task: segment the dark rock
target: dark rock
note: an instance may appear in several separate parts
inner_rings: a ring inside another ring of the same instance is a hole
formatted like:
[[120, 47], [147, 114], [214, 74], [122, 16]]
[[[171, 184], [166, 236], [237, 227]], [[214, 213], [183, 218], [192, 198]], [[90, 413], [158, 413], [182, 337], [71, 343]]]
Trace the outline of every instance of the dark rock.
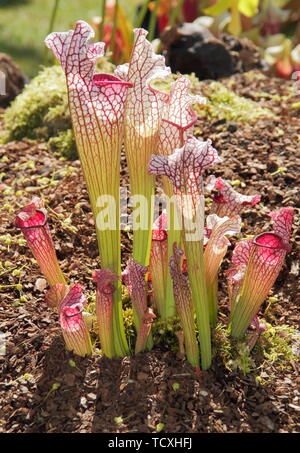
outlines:
[[232, 133], [236, 132], [238, 128], [236, 124], [230, 123], [227, 128], [228, 132]]
[[14, 62], [11, 57], [4, 53], [0, 53], [0, 107], [7, 107], [10, 103], [23, 89], [27, 81], [26, 77], [19, 68]]
[[243, 72], [262, 67], [258, 49], [253, 42], [245, 38], [237, 38], [228, 34], [223, 33], [218, 40], [206, 27], [192, 23], [184, 23], [165, 30], [161, 36], [161, 40], [166, 47], [165, 54], [167, 63], [171, 68], [173, 72], [179, 71], [180, 73], [187, 74], [194, 72], [199, 79], [218, 79], [223, 77], [227, 77], [236, 72]]
[[162, 34], [161, 39], [167, 48], [166, 59], [167, 63], [171, 68], [173, 73], [178, 71], [184, 74], [195, 73], [198, 78], [203, 79], [217, 79], [222, 77], [226, 77], [232, 74], [232, 59], [224, 44], [213, 36], [209, 30], [203, 26], [190, 23], [184, 23], [184, 24], [173, 27]]
[[250, 40], [247, 38], [238, 38], [232, 35], [226, 33], [222, 33], [220, 38], [225, 45], [226, 49], [229, 51], [232, 58], [233, 66], [233, 73], [240, 72], [240, 73], [249, 71], [253, 69], [262, 69], [263, 66], [258, 47]]

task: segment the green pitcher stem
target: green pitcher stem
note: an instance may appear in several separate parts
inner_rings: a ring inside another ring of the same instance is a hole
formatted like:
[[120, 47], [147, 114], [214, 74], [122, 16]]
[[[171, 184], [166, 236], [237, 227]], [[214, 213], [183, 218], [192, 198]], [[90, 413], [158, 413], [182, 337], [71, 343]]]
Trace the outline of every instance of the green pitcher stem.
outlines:
[[215, 327], [217, 323], [218, 303], [218, 279], [217, 276], [213, 282], [207, 282], [207, 291], [209, 306], [209, 315], [211, 327], [213, 328]]
[[185, 241], [184, 244], [187, 262], [189, 278], [193, 301], [196, 313], [197, 323], [199, 334], [201, 357], [201, 365], [203, 370], [207, 370], [211, 364], [211, 335], [209, 317], [209, 309], [204, 268], [203, 249], [203, 241]]
[[[148, 221], [148, 227], [146, 230], [138, 229], [134, 229], [133, 234], [133, 260], [136, 261], [145, 266], [148, 266], [149, 264], [150, 251], [152, 239], [152, 228], [154, 212], [154, 200], [152, 195], [154, 194], [154, 189], [152, 186], [149, 191], [149, 186], [145, 189], [145, 193], [142, 193], [148, 201], [148, 210], [146, 214]], [[133, 314], [135, 327], [137, 332], [140, 326], [141, 320], [139, 319], [135, 309], [133, 307]], [[147, 342], [147, 349], [152, 349], [153, 343], [152, 335], [150, 332]]]
[[[243, 290], [235, 305], [230, 324], [231, 336], [237, 339], [241, 339], [245, 335], [246, 331], [252, 320], [255, 316], [257, 312], [255, 308], [251, 307], [249, 303], [247, 305], [247, 299], [250, 300], [243, 294]], [[244, 302], [246, 298], [246, 303]]]
[[[177, 214], [176, 211], [176, 207], [173, 203], [170, 206], [168, 223], [169, 221], [168, 238], [168, 264], [170, 259], [173, 254], [173, 245], [175, 241], [179, 246], [181, 238], [181, 231], [176, 229], [176, 225], [175, 220]], [[175, 316], [176, 310], [174, 297], [173, 290], [173, 284], [168, 265], [167, 281], [166, 284], [166, 296], [164, 310], [161, 318], [164, 319]]]
[[[113, 195], [116, 202], [116, 222], [117, 230], [102, 230], [96, 229], [97, 238], [101, 261], [101, 266], [103, 269], [108, 268], [115, 272], [119, 277], [121, 274], [121, 251], [120, 244], [121, 240], [119, 222], [120, 215], [119, 214], [119, 188]], [[117, 283], [113, 298], [114, 302], [113, 307], [112, 323], [113, 327], [113, 340], [112, 338], [114, 353], [115, 356], [122, 357], [129, 354], [129, 349], [125, 334], [125, 330], [123, 320], [122, 304], [121, 283]], [[96, 206], [94, 213], [95, 218], [97, 219], [97, 208]]]

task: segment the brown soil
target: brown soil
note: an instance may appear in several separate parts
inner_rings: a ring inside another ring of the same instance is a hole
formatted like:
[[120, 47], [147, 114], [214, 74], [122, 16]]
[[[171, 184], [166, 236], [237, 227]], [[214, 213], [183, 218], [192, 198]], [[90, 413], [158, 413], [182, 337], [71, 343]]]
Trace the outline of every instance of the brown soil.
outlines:
[[[0, 357], [1, 374], [0, 391], [0, 432], [28, 433], [33, 432], [155, 432], [157, 423], [165, 423], [164, 432], [300, 432], [299, 415], [299, 364], [293, 360], [282, 369], [270, 362], [269, 369], [270, 381], [261, 386], [255, 379], [255, 375], [230, 372], [224, 367], [219, 357], [215, 357], [212, 368], [198, 378], [189, 364], [178, 355], [161, 344], [149, 352], [122, 359], [109, 360], [99, 355], [87, 358], [80, 358], [65, 351], [61, 337], [57, 314], [48, 309], [43, 300], [45, 291], [37, 265], [32, 263], [29, 248], [13, 243], [9, 245], [0, 242], [1, 262], [11, 261], [6, 269], [22, 268], [20, 276], [13, 276], [12, 271], [5, 273], [0, 269], [1, 285], [17, 284], [20, 279], [27, 302], [20, 303], [18, 290], [14, 287], [1, 288], [0, 330], [7, 333], [7, 354]], [[272, 292], [280, 299], [267, 312], [266, 319], [274, 325], [299, 326], [299, 310], [297, 246], [299, 248], [299, 188], [298, 181], [299, 165], [300, 111], [290, 107], [296, 98], [287, 101], [261, 98], [259, 102], [279, 115], [277, 120], [262, 119], [252, 124], [238, 124], [200, 120], [198, 126], [204, 138], [210, 137], [225, 162], [215, 167], [215, 174], [228, 179], [238, 179], [246, 185], [240, 191], [262, 194], [262, 204], [247, 210], [243, 213], [244, 232], [251, 234], [268, 230], [270, 226], [268, 212], [282, 206], [294, 206], [296, 213], [291, 252]], [[49, 153], [43, 144], [14, 143], [0, 147], [0, 172], [6, 172], [2, 182], [12, 189], [12, 193], [2, 196], [0, 235], [9, 233], [15, 236], [19, 234], [13, 223], [16, 211], [34, 195], [44, 196], [52, 210], [71, 218], [79, 232], [72, 233], [66, 224], [51, 211], [50, 223], [62, 267], [71, 280], [81, 283], [90, 295], [94, 290], [89, 271], [99, 266], [94, 228], [86, 191], [78, 161], [69, 163], [73, 167], [66, 176], [59, 172], [67, 166]], [[265, 77], [247, 78], [241, 74], [227, 80], [237, 92], [251, 98], [256, 91], [282, 96], [288, 94], [291, 82]], [[226, 282], [223, 274], [221, 279], [220, 292], [222, 311], [226, 315]], [[130, 243], [125, 232], [123, 238], [123, 262], [130, 252]], [[286, 172], [272, 175], [279, 167], [287, 167]], [[50, 178], [54, 175], [55, 184], [49, 185], [49, 181], [38, 178]], [[114, 417], [123, 417], [123, 423], [117, 424]], [[35, 169], [27, 165], [28, 161], [35, 162]], [[123, 165], [122, 176], [126, 179], [126, 167]], [[172, 386], [175, 382], [181, 385], [175, 391]], [[51, 391], [53, 384], [60, 384], [56, 390]], [[76, 367], [70, 365], [70, 358], [75, 362]], [[5, 209], [8, 203], [12, 210]]]

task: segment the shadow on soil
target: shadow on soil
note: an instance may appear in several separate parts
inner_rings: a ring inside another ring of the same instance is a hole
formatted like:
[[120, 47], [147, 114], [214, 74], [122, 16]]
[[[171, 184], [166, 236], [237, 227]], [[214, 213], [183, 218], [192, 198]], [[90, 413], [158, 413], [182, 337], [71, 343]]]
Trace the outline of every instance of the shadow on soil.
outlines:
[[[191, 432], [196, 431], [197, 419], [197, 413], [189, 411], [188, 403], [202, 386], [195, 377], [192, 367], [186, 362], [179, 359], [173, 353], [154, 350], [150, 352], [131, 357], [127, 357], [120, 361], [102, 358], [99, 362], [98, 398], [91, 431], [95, 433], [106, 432], [133, 432], [146, 433], [155, 432], [158, 424], [163, 424], [165, 432]], [[179, 388], [175, 391], [172, 385], [176, 383]], [[205, 416], [202, 422], [207, 425], [208, 421]]]
[[[163, 424], [165, 433], [248, 432], [274, 432], [280, 424], [280, 414], [269, 397], [267, 387], [263, 388], [257, 385], [253, 376], [244, 377], [234, 373], [228, 374], [224, 368], [215, 362], [210, 370], [196, 377], [193, 368], [173, 352], [155, 349], [149, 352], [121, 359], [108, 359], [103, 356], [87, 358], [80, 358], [65, 351], [62, 339], [57, 337], [46, 352], [43, 361], [43, 372], [37, 384], [37, 390], [33, 397], [30, 414], [30, 421], [26, 432], [68, 433], [72, 432], [115, 433], [155, 433], [158, 424]], [[56, 390], [51, 390], [56, 383]]]
[[26, 432], [32, 433], [53, 432], [75, 432], [79, 430], [81, 422], [77, 415], [81, 397], [87, 392], [83, 385], [88, 364], [88, 359], [76, 356], [76, 366], [70, 366], [75, 362], [70, 362], [74, 356], [65, 350], [62, 338], [60, 336], [54, 338], [50, 347], [45, 354], [43, 362], [43, 373], [37, 383], [37, 390], [33, 398], [32, 408], [30, 414], [31, 422]]

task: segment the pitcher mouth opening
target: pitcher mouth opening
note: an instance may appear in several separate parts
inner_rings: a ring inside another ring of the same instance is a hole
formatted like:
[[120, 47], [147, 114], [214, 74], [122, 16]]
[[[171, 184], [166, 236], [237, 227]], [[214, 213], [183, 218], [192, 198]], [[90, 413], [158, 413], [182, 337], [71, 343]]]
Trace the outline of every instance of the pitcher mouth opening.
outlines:
[[[48, 220], [47, 216], [43, 210], [41, 209], [36, 209], [36, 213], [41, 214], [43, 216], [44, 220], [42, 224], [32, 225], [28, 226], [22, 225], [21, 228], [24, 229], [30, 229], [41, 228], [45, 226], [48, 222]], [[27, 220], [24, 220], [25, 223], [30, 221], [31, 219]]]
[[131, 84], [133, 83], [127, 82], [113, 75], [104, 73], [97, 73], [93, 75], [93, 79], [92, 80], [94, 85], [100, 87], [110, 85], [118, 85], [130, 88], [134, 85]]
[[82, 309], [78, 309], [78, 307], [75, 307], [79, 310], [76, 312], [71, 314], [65, 313], [63, 314], [68, 318], [69, 318], [77, 316], [82, 313], [83, 313], [84, 310]]
[[290, 245], [286, 243], [284, 243], [282, 237], [275, 233], [271, 232], [265, 232], [258, 235], [254, 238], [253, 243], [255, 246], [262, 247], [274, 250], [285, 250], [290, 251], [291, 249]]

